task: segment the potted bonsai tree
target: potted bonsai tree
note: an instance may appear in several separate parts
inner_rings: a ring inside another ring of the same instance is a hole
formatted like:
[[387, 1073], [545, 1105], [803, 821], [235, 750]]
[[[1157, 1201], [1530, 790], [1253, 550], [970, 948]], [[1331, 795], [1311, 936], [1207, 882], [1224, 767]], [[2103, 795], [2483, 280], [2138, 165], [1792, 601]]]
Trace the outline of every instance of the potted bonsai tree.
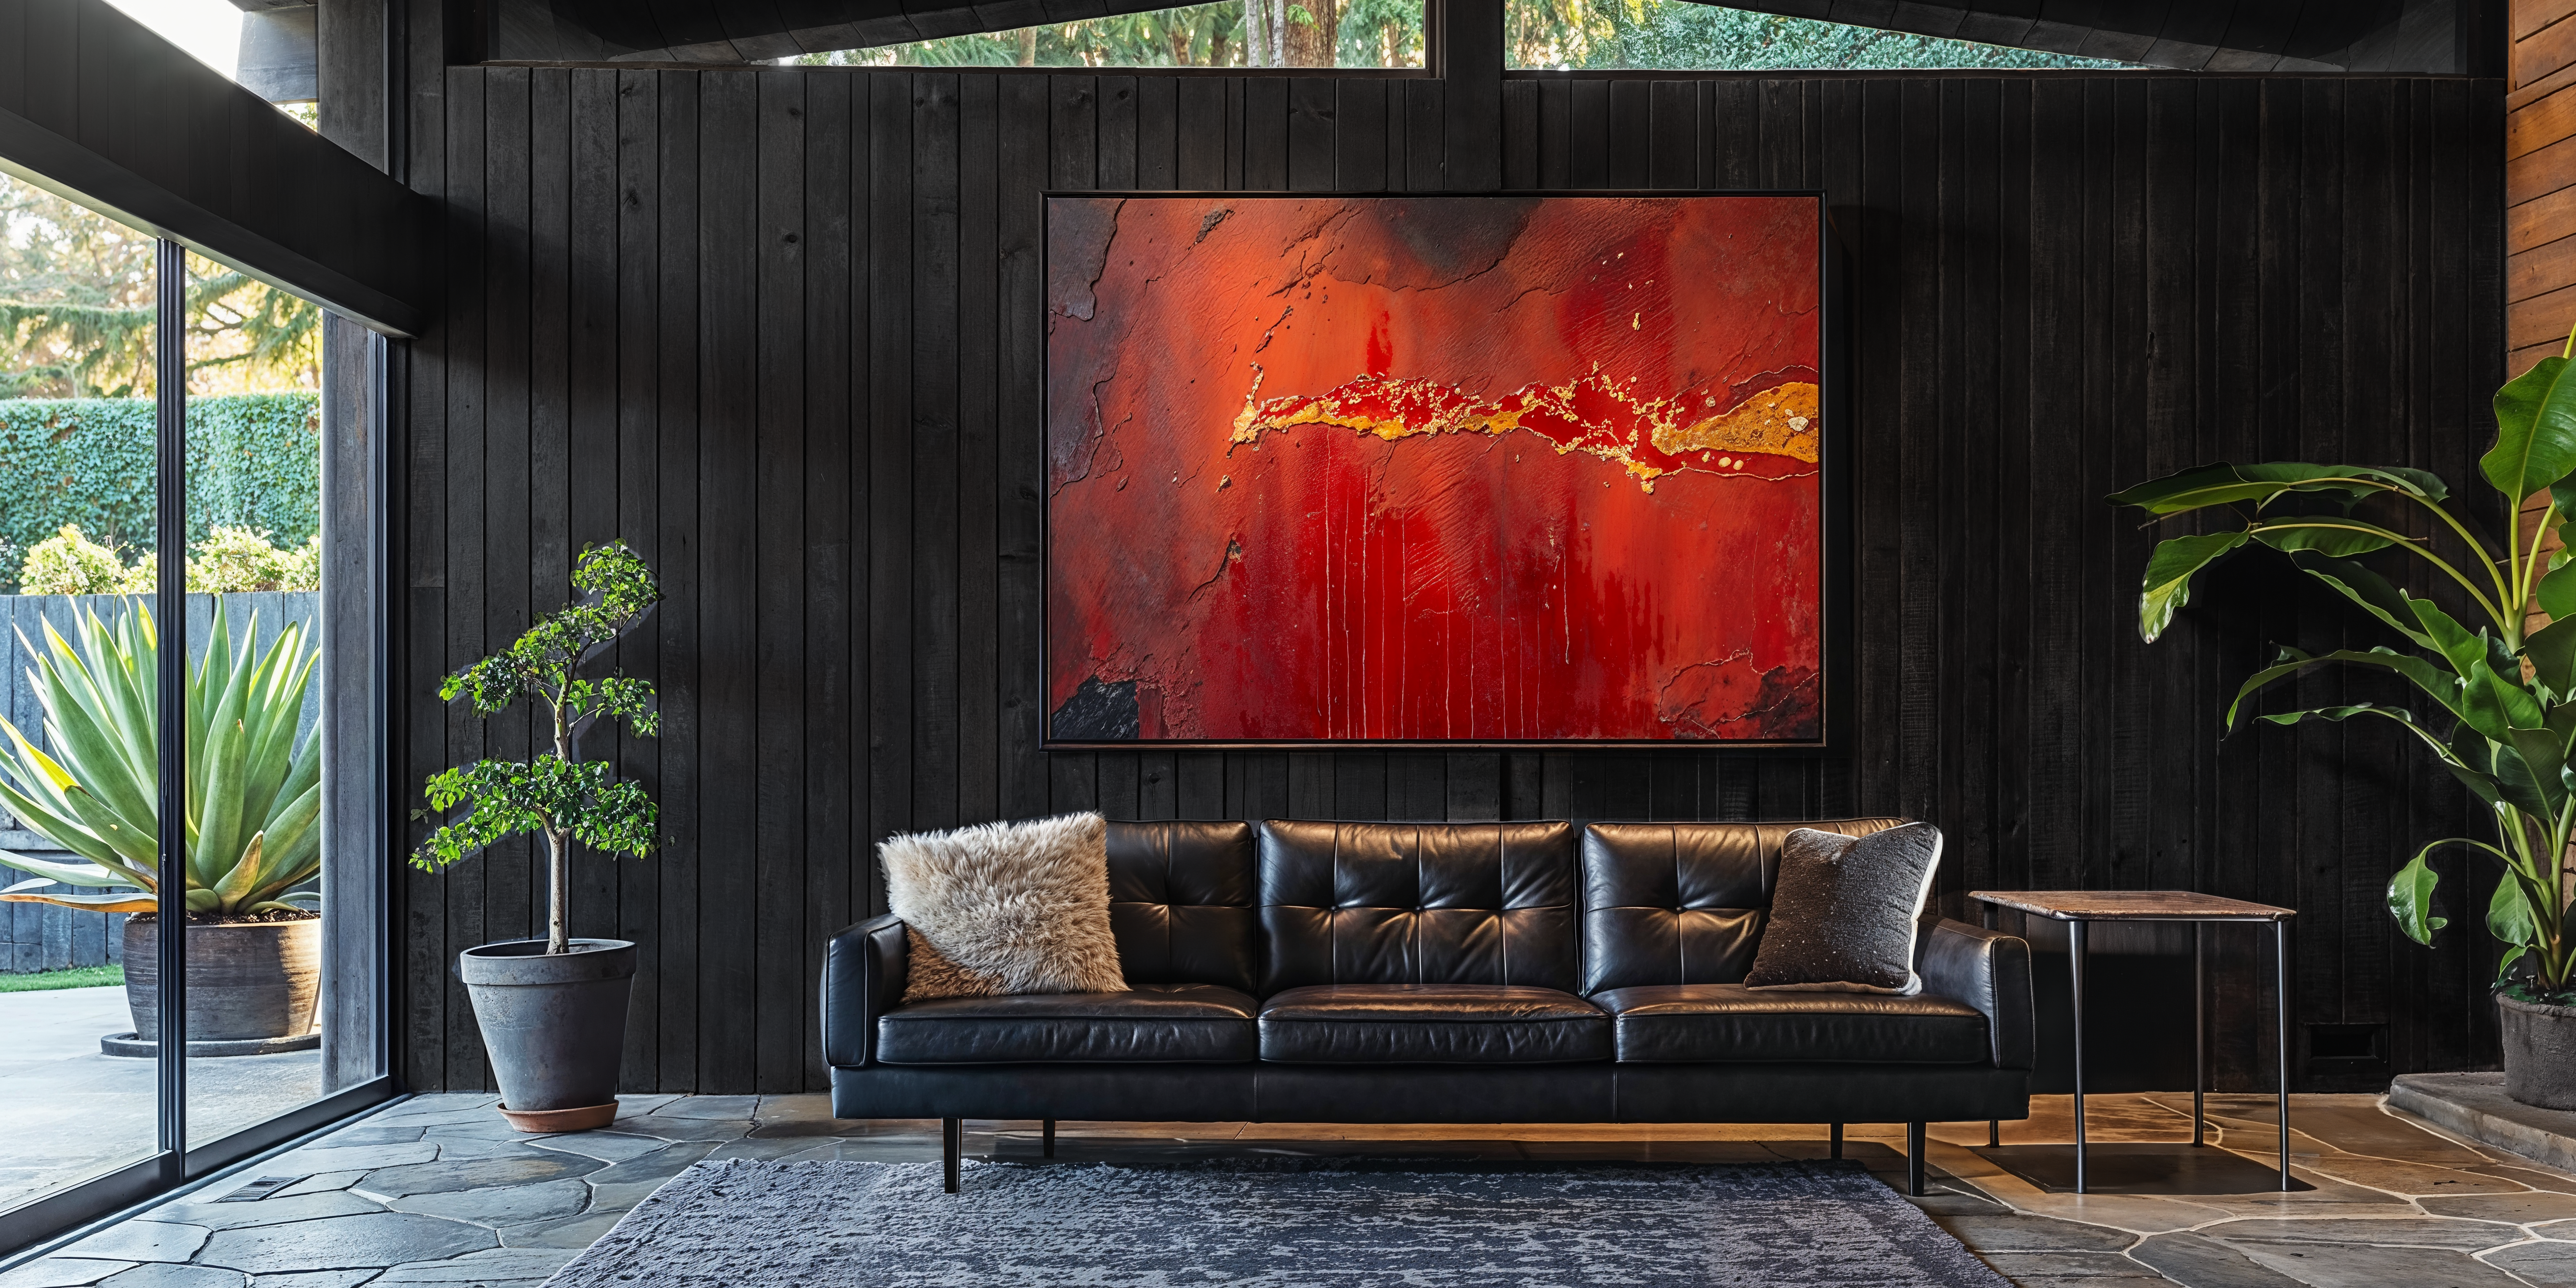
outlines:
[[[289, 623], [265, 652], [256, 649], [257, 615], [236, 648], [218, 597], [203, 661], [187, 676], [186, 791], [187, 1029], [191, 1056], [258, 1054], [313, 1047], [320, 958], [317, 894], [296, 890], [320, 871], [320, 738], [301, 727], [305, 695], [317, 657], [302, 623]], [[108, 623], [94, 610], [75, 615], [76, 647], [46, 622], [44, 649], [20, 637], [32, 660], [29, 676], [44, 706], [45, 751], [16, 726], [0, 721], [10, 744], [0, 751], [0, 806], [83, 862], [65, 863], [0, 850], [0, 862], [37, 875], [0, 891], [0, 899], [128, 915], [122, 934], [133, 1033], [102, 1038], [108, 1055], [155, 1055], [159, 1005], [157, 963], [159, 863], [157, 634], [151, 613], [135, 605]]]
[[[2243, 683], [2224, 719], [2232, 732], [2256, 691], [2315, 666], [2350, 665], [2394, 671], [2430, 701], [2421, 714], [2401, 706], [2361, 703], [2257, 717], [2284, 726], [2305, 719], [2383, 719], [2402, 727], [2474, 796], [2494, 826], [2494, 839], [2448, 838], [2429, 843], [2398, 871], [2388, 887], [2388, 905], [2400, 931], [2424, 945], [2448, 922], [2432, 909], [2437, 877], [2426, 858], [2443, 846], [2462, 846], [2502, 866], [2502, 878], [2485, 913], [2486, 929], [2505, 945], [2496, 986], [2508, 1093], [2533, 1106], [2576, 1110], [2576, 941], [2568, 934], [2567, 855], [2576, 823], [2576, 573], [2565, 549], [2545, 556], [2546, 539], [2576, 508], [2576, 373], [2565, 353], [2542, 360], [2493, 399], [2499, 435], [2478, 466], [2509, 516], [2545, 489], [2549, 502], [2530, 534], [2509, 526], [2500, 549], [2454, 511], [2444, 480], [2421, 470], [2295, 462], [2204, 466], [2138, 485], [2109, 498], [2161, 518], [2218, 509], [2227, 523], [2160, 542], [2147, 565], [2140, 605], [2140, 632], [2152, 643], [2187, 601], [2194, 576], [2240, 547], [2267, 546], [2395, 631], [2415, 652], [2382, 646], [2312, 655], [2289, 648]], [[2396, 584], [2357, 559], [2391, 550], [2455, 588], [2468, 621]], [[2535, 603], [2554, 621], [2528, 630], [2524, 608]]]
[[546, 843], [549, 929], [545, 938], [483, 945], [461, 953], [459, 965], [503, 1097], [502, 1112], [520, 1131], [577, 1131], [609, 1124], [617, 1114], [614, 1096], [636, 955], [631, 941], [570, 938], [567, 903], [569, 854], [576, 842], [601, 853], [644, 855], [656, 837], [657, 807], [639, 783], [612, 779], [609, 763], [577, 759], [580, 737], [604, 719], [649, 737], [659, 728], [649, 682], [615, 675], [590, 680], [580, 674], [658, 602], [659, 592], [644, 561], [621, 542], [584, 550], [570, 575], [579, 600], [537, 622], [509, 647], [443, 680], [442, 700], [468, 697], [487, 718], [525, 697], [551, 717], [551, 749], [529, 761], [484, 760], [436, 774], [425, 787], [431, 805], [442, 814], [463, 804], [467, 812], [439, 826], [411, 856], [414, 866], [433, 872], [510, 836], [535, 833]]

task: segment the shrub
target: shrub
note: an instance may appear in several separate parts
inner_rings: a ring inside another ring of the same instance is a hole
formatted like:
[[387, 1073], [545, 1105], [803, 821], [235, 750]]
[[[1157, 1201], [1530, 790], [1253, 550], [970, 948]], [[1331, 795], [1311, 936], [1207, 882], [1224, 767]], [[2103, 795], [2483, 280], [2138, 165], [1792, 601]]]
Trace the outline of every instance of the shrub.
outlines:
[[288, 551], [271, 545], [267, 531], [243, 527], [216, 527], [204, 541], [194, 544], [195, 556], [188, 560], [189, 591], [199, 593], [222, 593], [318, 589], [319, 576], [319, 534], [300, 547]]
[[94, 595], [119, 593], [127, 589], [128, 571], [114, 548], [90, 540], [77, 525], [63, 525], [55, 535], [32, 544], [18, 574], [23, 593], [55, 595]]
[[[148, 549], [154, 540], [155, 410], [151, 399], [12, 400], [0, 400], [0, 541], [24, 551], [72, 523], [112, 546], [121, 542]], [[216, 526], [264, 529], [291, 551], [319, 531], [319, 415], [317, 395], [308, 392], [190, 398], [188, 404], [190, 541], [205, 541]], [[21, 560], [0, 562], [0, 583]]]
[[[242, 527], [218, 527], [194, 546], [194, 555], [187, 560], [190, 593], [219, 593], [316, 590], [320, 579], [320, 535], [291, 550], [272, 546], [266, 531]], [[33, 546], [18, 575], [22, 593], [76, 595], [152, 593], [157, 587], [157, 562], [151, 551], [142, 552], [127, 566], [114, 547], [89, 540], [76, 525], [65, 525], [57, 535]]]

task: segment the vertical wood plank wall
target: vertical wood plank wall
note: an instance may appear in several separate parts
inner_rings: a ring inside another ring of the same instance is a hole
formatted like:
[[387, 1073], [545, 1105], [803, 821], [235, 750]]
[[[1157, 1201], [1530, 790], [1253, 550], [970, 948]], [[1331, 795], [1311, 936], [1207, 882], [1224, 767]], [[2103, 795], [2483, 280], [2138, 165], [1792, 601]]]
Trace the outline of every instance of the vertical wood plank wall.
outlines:
[[[2369, 646], [2374, 632], [2256, 557], [2220, 569], [2162, 644], [2135, 634], [2135, 580], [2157, 535], [2101, 503], [2118, 486], [2209, 459], [2410, 462], [2467, 484], [2503, 353], [2503, 84], [2486, 80], [2170, 76], [1512, 79], [1481, 98], [1431, 80], [859, 71], [476, 68], [419, 72], [408, 126], [412, 184], [445, 203], [445, 314], [405, 366], [405, 780], [483, 753], [526, 753], [526, 719], [479, 720], [435, 702], [435, 681], [558, 604], [581, 546], [619, 536], [650, 557], [670, 597], [618, 662], [661, 685], [664, 734], [614, 751], [662, 800], [666, 846], [648, 861], [579, 861], [574, 928], [643, 945], [625, 1074], [630, 1088], [739, 1093], [820, 1087], [815, 967], [826, 936], [882, 907], [869, 850], [887, 832], [1092, 807], [1117, 817], [1750, 819], [1904, 812], [1948, 831], [1941, 899], [1978, 887], [2189, 887], [2298, 906], [2296, 1008], [2304, 1021], [2388, 1024], [2393, 1071], [2469, 1066], [2492, 1048], [2481, 986], [2493, 958], [2471, 932], [2419, 950], [2390, 931], [2381, 885], [2415, 847], [2468, 826], [2461, 795], [2367, 721], [2218, 735], [2220, 707], [2276, 644]], [[1039, 753], [1041, 191], [1051, 188], [1432, 189], [1496, 157], [1511, 188], [1825, 188], [1850, 256], [1855, 732], [1834, 754], [1459, 752]], [[520, 845], [401, 888], [403, 1076], [419, 1090], [485, 1085], [473, 1020], [446, 967], [459, 948], [536, 930], [542, 874]], [[2269, 967], [2226, 937], [2215, 1030], [2224, 1085], [2268, 1085]], [[2304, 681], [2298, 705], [2402, 697], [2356, 676]], [[2447, 857], [2446, 914], [2470, 929], [2487, 891]]]
[[2542, 356], [2560, 351], [2576, 321], [2576, 0], [2513, 0], [2507, 105], [2507, 286], [2508, 374], [2519, 374]]

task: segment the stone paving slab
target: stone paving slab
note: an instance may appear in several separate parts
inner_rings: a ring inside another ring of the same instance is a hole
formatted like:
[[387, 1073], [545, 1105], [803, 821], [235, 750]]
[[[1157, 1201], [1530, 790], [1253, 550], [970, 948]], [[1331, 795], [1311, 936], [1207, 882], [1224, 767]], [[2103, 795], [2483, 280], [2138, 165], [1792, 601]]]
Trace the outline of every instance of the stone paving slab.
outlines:
[[[362, 1164], [319, 1173], [295, 1192], [247, 1203], [176, 1200], [100, 1237], [87, 1258], [54, 1257], [0, 1276], [0, 1288], [227, 1284], [266, 1288], [400, 1288], [405, 1284], [534, 1288], [660, 1185], [705, 1156], [820, 1157], [883, 1161], [936, 1159], [936, 1122], [838, 1123], [822, 1096], [624, 1098], [627, 1111], [608, 1131], [534, 1138], [507, 1129], [488, 1095], [415, 1097], [298, 1152], [301, 1158]], [[2040, 1192], [1975, 1154], [1983, 1124], [1940, 1125], [1930, 1152], [1934, 1189], [1918, 1205], [2018, 1284], [2038, 1288], [2170, 1283], [2196, 1288], [2576, 1286], [2576, 1176], [2388, 1112], [2375, 1097], [2301, 1097], [2294, 1103], [2295, 1173], [2319, 1188], [2282, 1195], [2071, 1195]], [[1638, 1158], [1732, 1161], [1822, 1156], [1821, 1128], [1398, 1128], [1225, 1124], [1069, 1124], [1058, 1140], [1063, 1161], [1240, 1156], [1283, 1151], [1535, 1159]], [[2188, 1139], [2188, 1119], [2164, 1097], [2101, 1097], [2093, 1120], [2122, 1125], [2095, 1138]], [[2268, 1097], [2214, 1098], [2217, 1144], [2268, 1162], [2272, 1144]], [[1039, 1157], [1034, 1123], [969, 1123], [969, 1153], [1028, 1160]], [[1851, 1124], [1847, 1150], [1893, 1186], [1903, 1175], [1891, 1125]], [[2035, 1143], [2065, 1114], [2064, 1098], [2040, 1098], [2018, 1136]]]
[[2576, 1171], [2576, 1112], [2547, 1110], [2521, 1104], [2505, 1094], [2503, 1073], [2403, 1074], [2394, 1080], [2387, 1100], [2391, 1107], [2433, 1123], [2449, 1131], [2503, 1149], [2563, 1171]]

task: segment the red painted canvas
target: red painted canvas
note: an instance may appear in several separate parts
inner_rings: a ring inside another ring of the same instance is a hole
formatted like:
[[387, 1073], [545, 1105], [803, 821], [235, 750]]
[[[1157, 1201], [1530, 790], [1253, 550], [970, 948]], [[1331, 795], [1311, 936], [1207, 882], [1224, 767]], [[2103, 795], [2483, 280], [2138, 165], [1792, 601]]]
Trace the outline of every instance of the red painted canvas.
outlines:
[[1050, 197], [1047, 218], [1047, 698], [1051, 741], [1709, 741], [1812, 744], [1823, 740], [1822, 233], [1816, 197], [1211, 197]]

